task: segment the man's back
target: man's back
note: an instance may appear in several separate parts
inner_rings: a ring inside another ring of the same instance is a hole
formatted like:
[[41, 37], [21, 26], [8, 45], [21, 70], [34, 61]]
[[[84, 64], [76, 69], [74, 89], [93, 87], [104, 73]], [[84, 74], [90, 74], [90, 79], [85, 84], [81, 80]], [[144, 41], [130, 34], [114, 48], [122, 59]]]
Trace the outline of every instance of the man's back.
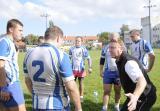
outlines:
[[[43, 98], [40, 100], [44, 100], [40, 103], [44, 103], [43, 101], [48, 101], [47, 100], [50, 102], [45, 102], [46, 103], [48, 104], [48, 108], [52, 108], [52, 107], [56, 108], [57, 106], [60, 107], [67, 106], [69, 103], [68, 99], [68, 95], [67, 93], [63, 82], [69, 80], [73, 79], [74, 81], [74, 78], [70, 70], [67, 72], [63, 72], [63, 65], [61, 64], [66, 56], [65, 57], [65, 53], [64, 53], [59, 50], [54, 46], [49, 44], [43, 44], [39, 46], [30, 50], [27, 54], [24, 63], [24, 71], [26, 74], [26, 76], [28, 76], [31, 78], [33, 87], [33, 96], [39, 98]], [[38, 107], [43, 109], [46, 108], [47, 105], [40, 104]], [[37, 107], [36, 105], [33, 106]]]
[[[62, 76], [60, 73], [59, 65], [60, 65], [61, 58], [63, 58], [63, 52], [59, 51], [56, 47], [46, 44], [43, 45], [39, 46], [29, 51], [27, 57], [25, 61], [27, 65], [26, 67], [33, 83], [33, 89], [34, 93], [39, 94], [46, 94], [50, 95], [64, 93], [63, 90], [66, 90], [59, 87], [63, 87], [64, 85], [62, 81]], [[54, 90], [54, 94], [53, 92]]]

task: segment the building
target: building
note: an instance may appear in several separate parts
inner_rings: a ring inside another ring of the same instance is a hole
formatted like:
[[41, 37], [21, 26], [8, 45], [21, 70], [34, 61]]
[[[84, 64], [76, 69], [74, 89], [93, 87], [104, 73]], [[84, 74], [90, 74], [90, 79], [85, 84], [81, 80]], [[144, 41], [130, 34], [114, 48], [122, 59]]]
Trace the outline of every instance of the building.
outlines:
[[[151, 17], [151, 43], [153, 44], [160, 40], [160, 16], [156, 16], [158, 17]], [[142, 36], [145, 40], [150, 41], [150, 37], [148, 36], [150, 36], [149, 31], [149, 17], [148, 16], [146, 17], [141, 18], [142, 32]]]
[[[82, 36], [83, 38], [83, 42], [84, 44], [89, 43], [99, 42], [98, 41], [98, 37], [96, 36]], [[64, 45], [74, 45], [75, 41], [75, 37], [77, 36], [65, 36], [64, 39]]]
[[[156, 16], [158, 17], [151, 17], [151, 42], [153, 46], [158, 47], [156, 46], [160, 47], [160, 16]], [[149, 31], [150, 33], [149, 28], [149, 18], [148, 16], [146, 17], [141, 18], [141, 21], [142, 29], [140, 29], [141, 37], [149, 42], [150, 42], [150, 36]], [[126, 46], [128, 46], [132, 43], [130, 38], [129, 31], [125, 31], [124, 34], [124, 42]]]
[[130, 37], [129, 31], [124, 31], [124, 42], [127, 48], [132, 44], [132, 41]]

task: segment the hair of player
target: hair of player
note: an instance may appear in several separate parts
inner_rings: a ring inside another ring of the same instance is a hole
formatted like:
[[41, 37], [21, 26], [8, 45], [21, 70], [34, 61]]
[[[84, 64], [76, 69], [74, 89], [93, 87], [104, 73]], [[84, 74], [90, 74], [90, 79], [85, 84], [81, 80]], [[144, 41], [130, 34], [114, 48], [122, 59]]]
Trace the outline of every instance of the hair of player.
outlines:
[[55, 26], [47, 28], [46, 32], [45, 30], [45, 35], [44, 36], [45, 40], [51, 39], [54, 40], [58, 37], [63, 37], [63, 32], [58, 26]]
[[8, 21], [7, 24], [7, 29], [6, 29], [8, 34], [9, 32], [10, 34], [10, 30], [9, 29], [13, 27], [14, 29], [17, 25], [17, 24], [23, 27], [23, 26], [22, 22], [17, 19], [12, 19]]
[[136, 29], [133, 29], [128, 33], [132, 34], [133, 33], [137, 35], [140, 35], [140, 31]]

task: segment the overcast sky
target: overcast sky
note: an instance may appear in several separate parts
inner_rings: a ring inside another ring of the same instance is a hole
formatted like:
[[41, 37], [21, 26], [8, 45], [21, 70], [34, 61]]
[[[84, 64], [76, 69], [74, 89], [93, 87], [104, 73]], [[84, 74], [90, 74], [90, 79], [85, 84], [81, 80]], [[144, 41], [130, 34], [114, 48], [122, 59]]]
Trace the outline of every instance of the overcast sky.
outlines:
[[[23, 22], [24, 26], [24, 35], [26, 35], [32, 33], [38, 35], [44, 35], [44, 34], [46, 27], [45, 17], [41, 17], [40, 15], [45, 14], [49, 14], [48, 20], [53, 20], [55, 25], [57, 25], [61, 27], [64, 32], [65, 35], [96, 35], [96, 34], [104, 31], [113, 32], [119, 32], [122, 25], [123, 24], [129, 25], [131, 29], [132, 28], [140, 28], [141, 26], [140, 20], [142, 16], [143, 17], [148, 16], [148, 8], [143, 7], [148, 5], [148, 0], [0, 0], [0, 34], [5, 33], [6, 31], [6, 23], [9, 19], [13, 18], [17, 18], [21, 20]], [[151, 9], [151, 16], [156, 16], [160, 15], [160, 0], [151, 0], [151, 4], [156, 6]]]

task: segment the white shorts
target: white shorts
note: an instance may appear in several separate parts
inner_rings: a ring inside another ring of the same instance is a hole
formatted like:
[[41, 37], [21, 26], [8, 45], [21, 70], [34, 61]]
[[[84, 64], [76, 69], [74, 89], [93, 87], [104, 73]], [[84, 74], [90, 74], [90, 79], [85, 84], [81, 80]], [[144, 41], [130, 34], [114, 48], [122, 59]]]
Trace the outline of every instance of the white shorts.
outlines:
[[33, 99], [32, 103], [33, 109], [64, 109], [64, 108], [69, 106], [70, 101], [69, 101], [68, 97], [63, 97], [59, 96], [55, 97], [56, 96], [42, 95], [33, 95]]

